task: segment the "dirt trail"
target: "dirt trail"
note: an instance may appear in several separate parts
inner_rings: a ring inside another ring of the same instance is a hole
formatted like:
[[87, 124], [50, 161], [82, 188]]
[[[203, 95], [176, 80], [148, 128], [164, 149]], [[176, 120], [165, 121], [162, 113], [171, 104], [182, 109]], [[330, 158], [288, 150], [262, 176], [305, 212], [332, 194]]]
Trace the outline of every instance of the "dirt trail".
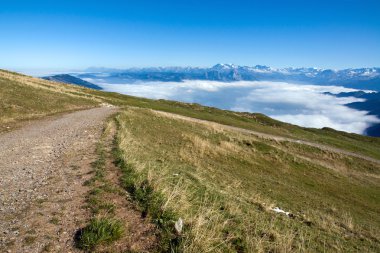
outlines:
[[84, 198], [88, 188], [82, 184], [90, 177], [91, 168], [90, 164], [96, 158], [94, 152], [96, 143], [100, 136], [104, 120], [117, 110], [115, 108], [103, 107], [68, 114], [58, 117], [52, 117], [34, 122], [18, 130], [0, 135], [0, 252], [75, 252], [73, 245], [73, 234], [86, 220], [87, 211], [83, 208]]
[[230, 130], [237, 131], [242, 133], [251, 134], [261, 138], [273, 140], [281, 142], [284, 141], [301, 144], [310, 146], [318, 148], [323, 150], [354, 157], [363, 159], [372, 162], [380, 164], [380, 160], [370, 157], [352, 152], [337, 148], [321, 144], [311, 142], [302, 140], [300, 140], [284, 137], [263, 133], [251, 130], [230, 126], [217, 123], [205, 120], [198, 119], [180, 115], [171, 113], [153, 110], [156, 113], [170, 117], [184, 120], [204, 124], [214, 124]]

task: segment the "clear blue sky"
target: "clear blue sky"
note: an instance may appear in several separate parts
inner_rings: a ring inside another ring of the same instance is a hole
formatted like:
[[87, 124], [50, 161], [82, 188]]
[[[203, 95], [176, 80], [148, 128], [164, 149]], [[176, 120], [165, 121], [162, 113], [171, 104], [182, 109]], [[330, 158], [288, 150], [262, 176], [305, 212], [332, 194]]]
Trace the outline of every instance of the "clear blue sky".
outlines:
[[380, 66], [380, 0], [309, 0], [297, 1], [213, 0], [193, 1], [187, 0], [157, 1], [138, 0], [132, 1], [126, 0], [88, 1], [84, 0], [24, 1], [0, 1], [0, 68], [40, 68], [73, 69], [94, 66], [116, 67], [169, 66], [210, 66], [218, 62], [245, 65], [265, 64], [276, 67], [302, 66], [338, 68]]

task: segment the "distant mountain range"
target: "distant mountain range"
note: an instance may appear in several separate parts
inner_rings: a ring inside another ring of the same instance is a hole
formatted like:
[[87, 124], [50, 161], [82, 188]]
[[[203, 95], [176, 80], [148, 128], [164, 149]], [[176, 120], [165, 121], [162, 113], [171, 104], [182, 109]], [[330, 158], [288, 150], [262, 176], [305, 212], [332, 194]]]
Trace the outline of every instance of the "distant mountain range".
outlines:
[[89, 88], [98, 90], [102, 90], [102, 88], [101, 87], [97, 85], [86, 81], [68, 74], [60, 74], [58, 75], [57, 75], [42, 77], [42, 79], [58, 82], [69, 84], [73, 84]]
[[[72, 84], [78, 85], [94, 89], [101, 90], [102, 88], [97, 85], [81, 79], [94, 80], [109, 83], [130, 83], [142, 81], [179, 82], [186, 80], [207, 80], [228, 82], [241, 81], [279, 81], [305, 84], [326, 85], [336, 85], [363, 90], [373, 90], [378, 92], [370, 93], [362, 91], [352, 92], [347, 92], [336, 94], [328, 94], [340, 97], [354, 97], [366, 99], [365, 101], [346, 104], [350, 107], [359, 110], [369, 111], [368, 114], [375, 115], [380, 119], [380, 68], [364, 68], [339, 70], [310, 68], [285, 68], [279, 69], [261, 65], [257, 65], [253, 67], [243, 66], [239, 66], [231, 64], [218, 64], [210, 68], [186, 67], [167, 67], [145, 68], [118, 69], [100, 68], [88, 68], [85, 73], [77, 74], [63, 74], [45, 77], [43, 79]], [[372, 136], [380, 136], [380, 124], [374, 124], [366, 130], [366, 134]]]
[[208, 80], [229, 82], [236, 81], [280, 81], [324, 85], [339, 85], [351, 88], [362, 89], [368, 89], [380, 91], [380, 68], [364, 68], [339, 70], [312, 68], [274, 68], [261, 65], [257, 65], [253, 67], [230, 64], [218, 64], [210, 68], [188, 67], [167, 67], [145, 68], [134, 68], [122, 70], [118, 69], [98, 68], [88, 68], [85, 73], [77, 76], [81, 78], [89, 78], [98, 77], [99, 74], [107, 78], [107, 82], [120, 82], [120, 80], [131, 82], [138, 81], [175, 81], [177, 82], [185, 80]]

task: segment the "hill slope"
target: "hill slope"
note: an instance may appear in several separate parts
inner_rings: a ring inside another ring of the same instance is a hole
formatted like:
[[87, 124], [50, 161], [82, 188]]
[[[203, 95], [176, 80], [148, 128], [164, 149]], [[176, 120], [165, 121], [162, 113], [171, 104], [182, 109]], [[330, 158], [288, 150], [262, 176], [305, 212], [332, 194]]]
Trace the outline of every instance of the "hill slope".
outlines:
[[68, 74], [60, 74], [58, 75], [42, 77], [42, 79], [69, 84], [73, 84], [81, 86], [88, 88], [99, 90], [101, 90], [103, 89], [99, 86], [81, 79]]
[[[59, 112], [86, 108], [108, 103], [119, 106], [122, 112], [109, 122], [115, 125], [116, 142], [102, 146], [113, 145], [115, 162], [120, 168], [119, 179], [112, 181], [129, 191], [129, 197], [141, 211], [144, 217], [148, 217], [162, 232], [162, 248], [188, 252], [319, 252], [324, 251], [347, 252], [375, 252], [380, 250], [380, 237], [378, 232], [380, 227], [380, 167], [378, 163], [352, 156], [348, 153], [353, 152], [380, 160], [380, 139], [351, 134], [328, 129], [315, 129], [303, 128], [277, 121], [260, 114], [237, 113], [199, 105], [160, 100], [152, 100], [99, 91], [37, 79], [0, 70], [0, 116], [0, 128], [11, 127], [20, 121]], [[261, 133], [281, 137], [277, 139], [269, 138], [230, 128], [220, 124], [251, 130]], [[342, 149], [348, 151], [343, 153], [308, 145], [303, 142], [310, 142]], [[185, 224], [180, 234], [174, 232], [174, 224], [180, 217]], [[204, 120], [209, 122], [196, 122], [185, 120], [175, 115], [181, 115]], [[94, 188], [92, 194], [101, 194], [105, 189]], [[99, 154], [99, 162], [103, 159], [104, 154]], [[106, 178], [108, 171], [104, 170], [102, 175]], [[292, 138], [293, 142], [282, 138]], [[156, 110], [172, 113], [160, 113]], [[281, 209], [290, 214], [281, 213]]]
[[[127, 164], [138, 176], [133, 184], [135, 190], [148, 185], [165, 196], [167, 200], [162, 206], [169, 213], [174, 212], [185, 221], [187, 227], [182, 247], [185, 252], [317, 252], [328, 251], [347, 252], [360, 250], [375, 251], [379, 249], [379, 202], [380, 164], [299, 144], [262, 138], [211, 123], [190, 122], [177, 117], [144, 109], [128, 108], [117, 119], [120, 126], [119, 137], [119, 147]], [[154, 218], [154, 207], [151, 212], [149, 204], [155, 206], [144, 198], [141, 205], [148, 205], [148, 210]], [[276, 213], [277, 207], [291, 214]]]
[[93, 107], [99, 104], [99, 100], [86, 94], [84, 89], [70, 85], [58, 84], [14, 73], [0, 70], [0, 111], [1, 115], [0, 122], [0, 131], [6, 127], [21, 120], [31, 119], [55, 113]]

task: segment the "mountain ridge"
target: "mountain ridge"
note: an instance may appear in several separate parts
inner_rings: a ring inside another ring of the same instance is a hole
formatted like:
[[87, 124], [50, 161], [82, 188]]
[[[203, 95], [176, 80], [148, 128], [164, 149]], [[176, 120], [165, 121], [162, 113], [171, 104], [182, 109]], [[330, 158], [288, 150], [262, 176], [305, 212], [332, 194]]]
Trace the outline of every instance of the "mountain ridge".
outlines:
[[78, 74], [78, 78], [90, 78], [95, 76], [100, 73], [106, 74], [108, 79], [135, 81], [162, 81], [166, 82], [170, 81], [199, 80], [222, 81], [226, 82], [243, 81], [278, 81], [313, 84], [320, 85], [341, 85], [350, 88], [375, 90], [380, 91], [380, 67], [360, 68], [353, 68], [338, 70], [306, 67], [300, 68], [289, 67], [287, 68], [275, 68], [263, 65], [249, 66], [241, 66], [233, 64], [219, 64], [210, 67], [157, 67], [139, 68], [119, 69], [97, 68], [92, 67], [87, 69], [85, 74]]
[[68, 74], [59, 74], [57, 75], [56, 75], [41, 77], [42, 79], [52, 81], [64, 83], [68, 84], [72, 84], [82, 86], [88, 88], [99, 90], [102, 90], [102, 87], [84, 80]]

